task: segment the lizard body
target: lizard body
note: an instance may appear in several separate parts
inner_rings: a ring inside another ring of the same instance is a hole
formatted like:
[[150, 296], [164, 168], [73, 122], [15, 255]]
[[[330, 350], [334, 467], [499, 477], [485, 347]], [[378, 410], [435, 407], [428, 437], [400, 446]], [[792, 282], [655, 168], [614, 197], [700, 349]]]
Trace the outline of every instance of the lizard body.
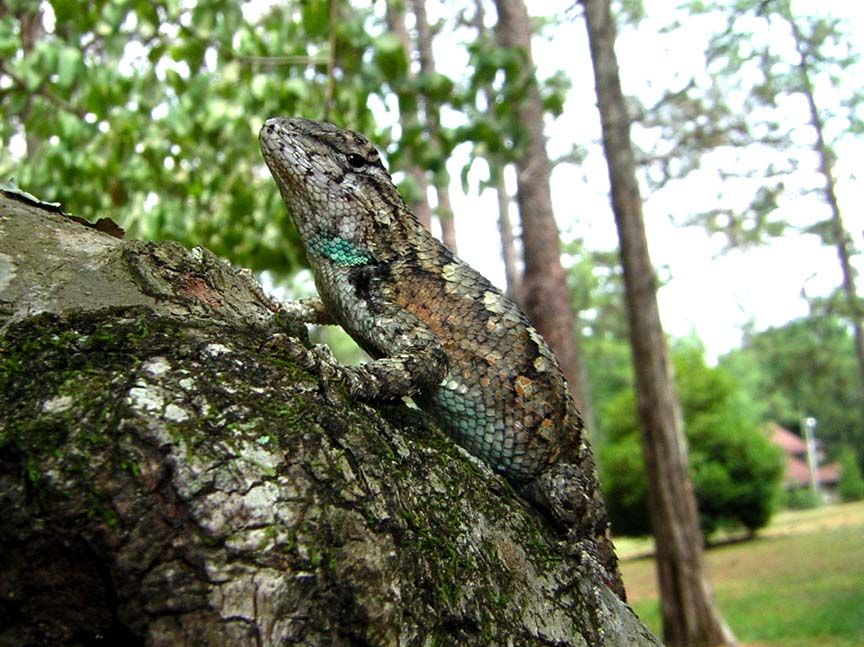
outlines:
[[373, 146], [363, 136], [325, 123], [296, 118], [269, 119], [259, 132], [262, 152], [304, 243], [320, 298], [286, 305], [287, 313], [310, 322], [340, 324], [374, 360], [358, 367], [338, 366], [320, 352], [304, 351], [305, 365], [342, 380], [351, 396], [371, 401], [411, 396], [419, 406], [433, 415], [456, 442], [501, 473], [576, 543], [588, 542], [607, 572], [607, 581], [623, 595], [590, 449], [582, 436], [582, 422], [552, 351], [515, 304], [427, 232], [405, 206]]

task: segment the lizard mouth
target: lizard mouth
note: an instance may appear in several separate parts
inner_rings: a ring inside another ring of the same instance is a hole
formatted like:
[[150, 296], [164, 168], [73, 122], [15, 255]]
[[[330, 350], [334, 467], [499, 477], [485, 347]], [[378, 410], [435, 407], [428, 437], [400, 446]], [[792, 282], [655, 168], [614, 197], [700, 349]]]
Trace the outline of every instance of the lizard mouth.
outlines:
[[265, 121], [259, 133], [260, 148], [265, 161], [272, 174], [279, 180], [279, 186], [292, 186], [302, 181], [311, 165], [300, 140], [302, 136], [292, 126], [291, 120], [287, 118], [272, 118]]

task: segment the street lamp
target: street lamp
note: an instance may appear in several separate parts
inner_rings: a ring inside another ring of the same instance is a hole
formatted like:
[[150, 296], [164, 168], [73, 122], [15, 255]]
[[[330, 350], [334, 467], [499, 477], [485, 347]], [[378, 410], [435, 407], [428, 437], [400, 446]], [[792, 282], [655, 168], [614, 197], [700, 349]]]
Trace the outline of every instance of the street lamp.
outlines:
[[818, 457], [815, 434], [815, 429], [817, 425], [816, 419], [812, 417], [807, 417], [802, 420], [810, 475], [811, 487], [814, 493], [818, 496], [819, 492], [818, 465]]

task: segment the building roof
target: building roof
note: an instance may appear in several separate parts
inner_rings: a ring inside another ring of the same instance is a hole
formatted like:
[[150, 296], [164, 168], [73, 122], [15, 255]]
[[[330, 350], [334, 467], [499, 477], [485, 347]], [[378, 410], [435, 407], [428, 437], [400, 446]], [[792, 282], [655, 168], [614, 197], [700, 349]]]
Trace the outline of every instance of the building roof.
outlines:
[[806, 462], [793, 456], [786, 455], [786, 466], [784, 478], [784, 483], [788, 484], [792, 484], [800, 486], [808, 486], [810, 483], [810, 469]]
[[[786, 467], [783, 481], [785, 485], [810, 486], [810, 469], [806, 459], [806, 444], [799, 436], [777, 424], [772, 422], [767, 424], [765, 428], [771, 441], [782, 449], [786, 458]], [[824, 485], [836, 485], [839, 480], [839, 466], [835, 463], [824, 465], [820, 465], [817, 470], [818, 482]]]
[[806, 444], [798, 435], [786, 429], [775, 423], [771, 422], [766, 425], [766, 429], [772, 442], [780, 447], [788, 454], [799, 454], [806, 453]]

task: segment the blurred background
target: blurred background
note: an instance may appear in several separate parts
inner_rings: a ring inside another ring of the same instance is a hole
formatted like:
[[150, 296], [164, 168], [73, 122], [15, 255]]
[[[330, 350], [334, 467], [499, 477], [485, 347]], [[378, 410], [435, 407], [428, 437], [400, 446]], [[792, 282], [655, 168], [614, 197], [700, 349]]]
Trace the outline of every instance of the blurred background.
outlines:
[[[296, 233], [258, 151], [257, 132], [266, 117], [289, 114], [327, 120], [363, 132], [378, 145], [407, 203], [432, 232], [520, 303], [555, 347], [587, 419], [632, 604], [654, 630], [664, 634], [653, 564], [652, 514], [638, 409], [640, 399], [628, 329], [634, 322], [610, 195], [610, 174], [594, 83], [601, 34], [585, 28], [588, 2], [259, 0], [2, 1], [0, 14], [0, 178], [80, 216], [114, 218], [130, 237], [204, 246], [257, 275], [281, 299], [309, 295], [313, 289]], [[610, 3], [634, 175], [657, 280], [656, 296], [674, 379], [700, 533], [720, 613], [744, 645], [864, 645], [864, 339], [858, 281], [864, 223], [861, 161], [864, 157], [864, 7], [850, 2], [770, 0], [624, 0]], [[314, 331], [346, 361], [361, 361], [359, 351], [339, 330]]]

